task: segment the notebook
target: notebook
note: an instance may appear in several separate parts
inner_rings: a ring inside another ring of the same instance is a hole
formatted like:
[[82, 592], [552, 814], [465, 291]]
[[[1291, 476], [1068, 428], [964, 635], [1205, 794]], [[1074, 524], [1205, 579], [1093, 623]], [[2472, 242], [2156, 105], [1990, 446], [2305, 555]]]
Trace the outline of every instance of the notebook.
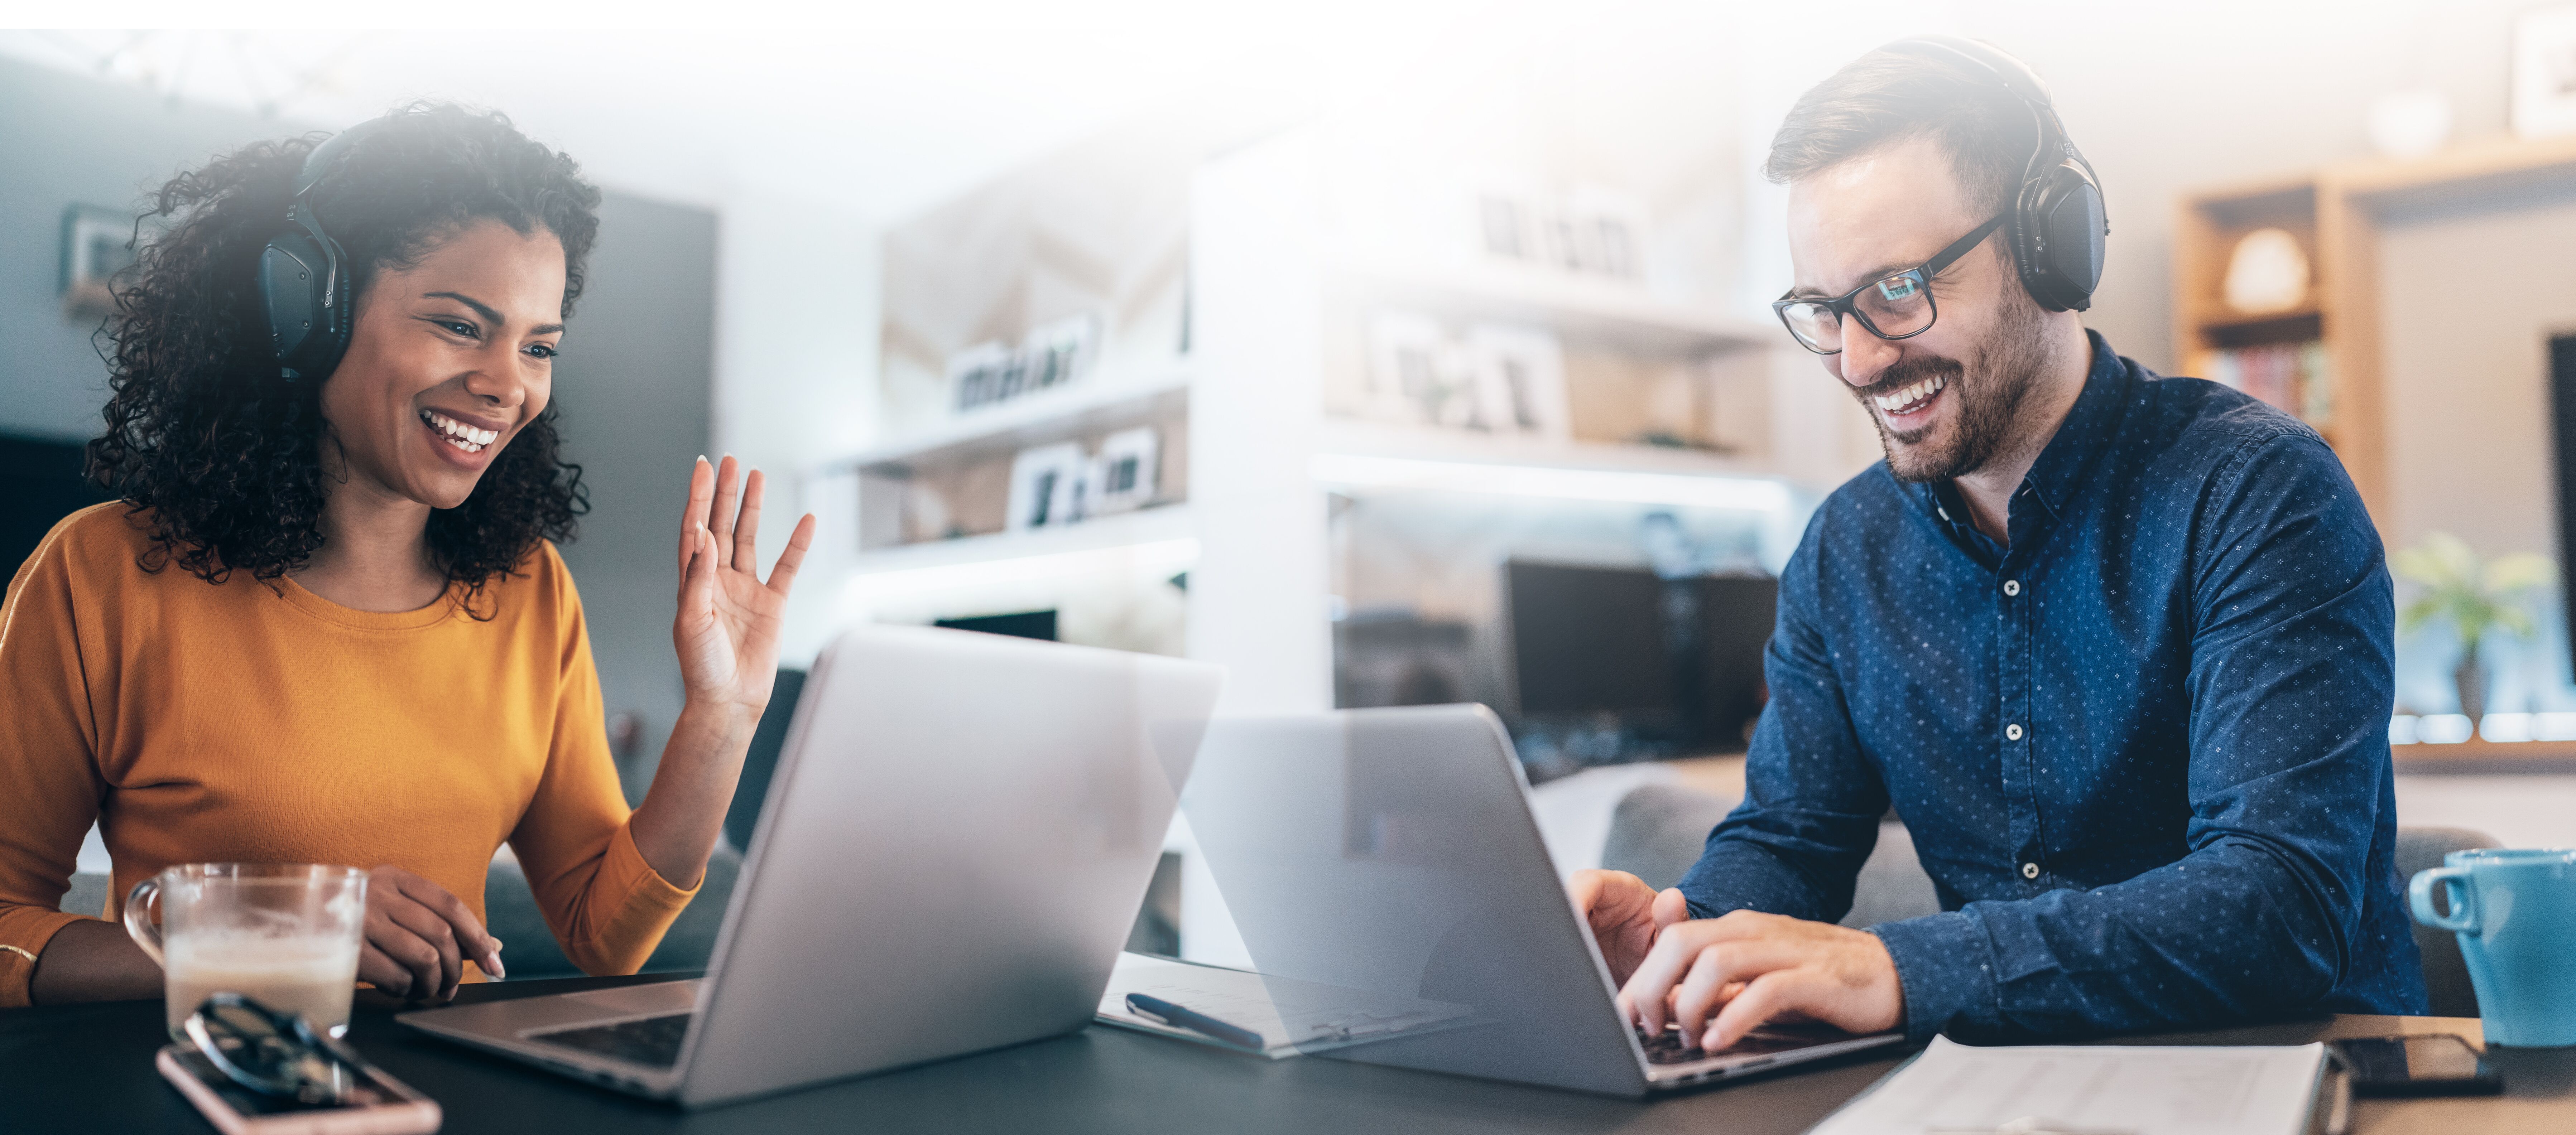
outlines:
[[1128, 993], [1146, 993], [1259, 1034], [1265, 1043], [1261, 1053], [1275, 1060], [1463, 1022], [1471, 1011], [1465, 1006], [1429, 1000], [1401, 998], [1314, 983], [1267, 977], [1259, 973], [1123, 952], [1117, 961], [1095, 1019], [1103, 1023], [1239, 1051], [1251, 1051], [1192, 1030], [1176, 1027], [1133, 1013], [1124, 1002]]
[[2114, 1046], [1974, 1047], [1937, 1037], [1929, 1047], [1813, 1128], [1811, 1135], [1991, 1135], [2016, 1130], [2115, 1132], [2125, 1135], [2299, 1135], [2307, 1130], [2324, 1086], [2327, 1057], [2323, 1044], [2280, 1047]]

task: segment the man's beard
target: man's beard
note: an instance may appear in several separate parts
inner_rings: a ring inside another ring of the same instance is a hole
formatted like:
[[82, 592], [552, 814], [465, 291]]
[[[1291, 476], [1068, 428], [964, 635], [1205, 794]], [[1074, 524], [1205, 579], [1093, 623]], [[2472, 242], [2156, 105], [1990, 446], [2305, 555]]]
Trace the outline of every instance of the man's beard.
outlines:
[[[1867, 388], [1848, 388], [1860, 402], [1880, 435], [1890, 473], [1904, 482], [1929, 482], [1954, 478], [1983, 469], [2011, 442], [2013, 423], [2044, 365], [2041, 310], [2025, 293], [2008, 285], [1998, 325], [1965, 365], [1956, 359], [1934, 356], [1901, 359]], [[1935, 376], [1945, 379], [1944, 393], [1954, 399], [1947, 436], [1934, 437], [1929, 429], [1911, 434], [1890, 432], [1873, 399]]]

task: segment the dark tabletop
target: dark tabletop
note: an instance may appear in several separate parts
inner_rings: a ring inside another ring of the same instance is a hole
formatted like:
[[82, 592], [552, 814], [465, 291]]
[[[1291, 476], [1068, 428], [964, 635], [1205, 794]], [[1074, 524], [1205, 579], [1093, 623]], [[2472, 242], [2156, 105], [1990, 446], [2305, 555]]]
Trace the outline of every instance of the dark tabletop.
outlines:
[[[1789, 1133], [1803, 1130], [1894, 1066], [1898, 1057], [1861, 1055], [1654, 1102], [1632, 1101], [1308, 1057], [1276, 1062], [1100, 1026], [1064, 1037], [691, 1114], [445, 1043], [394, 1023], [392, 999], [360, 992], [349, 1039], [374, 1061], [442, 1104], [447, 1132], [563, 1135], [591, 1131], [788, 1132], [810, 1131], [1177, 1132], [1598, 1132]], [[161, 1002], [135, 1001], [0, 1011], [0, 1132], [204, 1132], [212, 1130], [152, 1067], [152, 1052], [164, 1042]], [[2509, 1093], [2502, 1099], [2361, 1101], [2355, 1132], [2576, 1132], [2576, 1050], [2498, 1050]], [[2479, 1039], [2473, 1018], [2319, 1017], [2242, 1029], [2151, 1038], [2156, 1042], [2270, 1044], [2405, 1032], [2455, 1032]], [[466, 987], [459, 1001], [477, 1001], [670, 978], [653, 977], [514, 982]]]

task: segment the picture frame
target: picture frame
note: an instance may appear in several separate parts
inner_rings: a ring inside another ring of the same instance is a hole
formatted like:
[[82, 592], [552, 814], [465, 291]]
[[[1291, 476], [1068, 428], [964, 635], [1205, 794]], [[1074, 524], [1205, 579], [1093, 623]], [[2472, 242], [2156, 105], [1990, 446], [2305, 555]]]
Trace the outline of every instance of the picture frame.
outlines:
[[1525, 434], [1553, 440], [1566, 440], [1571, 436], [1563, 348], [1555, 334], [1542, 328], [1504, 323], [1476, 323], [1467, 330], [1465, 350], [1475, 378], [1483, 425], [1494, 432]]
[[1140, 426], [1112, 433], [1105, 437], [1093, 462], [1089, 488], [1088, 513], [1096, 515], [1132, 511], [1150, 503], [1159, 491], [1159, 433], [1153, 426]]
[[2514, 19], [2511, 116], [2513, 133], [2528, 139], [2576, 133], [2576, 5], [2561, 5], [2522, 13]]
[[1025, 391], [1032, 392], [1073, 382], [1087, 373], [1097, 353], [1101, 322], [1094, 314], [1084, 313], [1049, 322], [1032, 329], [1024, 339], [1021, 350], [1026, 376]]
[[1016, 385], [1013, 374], [1017, 361], [1015, 353], [999, 341], [987, 341], [970, 346], [951, 355], [946, 368], [951, 407], [957, 412], [966, 412], [1005, 399], [1005, 385]]
[[1643, 202], [1633, 194], [1609, 186], [1586, 184], [1575, 186], [1566, 208], [1572, 232], [1572, 269], [1626, 281], [1639, 281], [1644, 277], [1643, 239], [1648, 227], [1648, 214]]
[[1078, 442], [1060, 442], [1021, 450], [1014, 458], [1011, 471], [1005, 531], [1023, 531], [1078, 523], [1086, 511], [1091, 466]]
[[1372, 419], [1402, 424], [1470, 428], [1482, 425], [1483, 413], [1473, 377], [1459, 348], [1437, 320], [1412, 311], [1388, 310], [1375, 313], [1369, 321], [1369, 384], [1366, 415]]
[[77, 203], [65, 207], [61, 229], [60, 288], [66, 316], [77, 319], [101, 318], [114, 311], [113, 278], [135, 264], [137, 236], [134, 217], [124, 211]]
[[1016, 349], [996, 339], [980, 342], [952, 354], [947, 360], [946, 379], [952, 412], [965, 413], [1073, 382], [1086, 375], [1098, 353], [1100, 320], [1095, 314], [1085, 313], [1046, 323], [1032, 330]]

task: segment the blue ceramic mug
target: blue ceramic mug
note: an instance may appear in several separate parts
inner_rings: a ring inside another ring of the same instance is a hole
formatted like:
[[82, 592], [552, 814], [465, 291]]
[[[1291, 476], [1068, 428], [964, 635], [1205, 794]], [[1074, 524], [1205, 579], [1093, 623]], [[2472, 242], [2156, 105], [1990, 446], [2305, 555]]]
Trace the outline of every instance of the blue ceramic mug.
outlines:
[[[2576, 1047], [2576, 849], [2475, 849], [2449, 852], [2442, 867], [2421, 871], [2410, 881], [2409, 896], [2414, 917], [2426, 926], [2455, 931], [2481, 1008], [2485, 1042], [2516, 1047]], [[2432, 901], [2436, 888], [2445, 892], [2450, 913], [2437, 915]]]

